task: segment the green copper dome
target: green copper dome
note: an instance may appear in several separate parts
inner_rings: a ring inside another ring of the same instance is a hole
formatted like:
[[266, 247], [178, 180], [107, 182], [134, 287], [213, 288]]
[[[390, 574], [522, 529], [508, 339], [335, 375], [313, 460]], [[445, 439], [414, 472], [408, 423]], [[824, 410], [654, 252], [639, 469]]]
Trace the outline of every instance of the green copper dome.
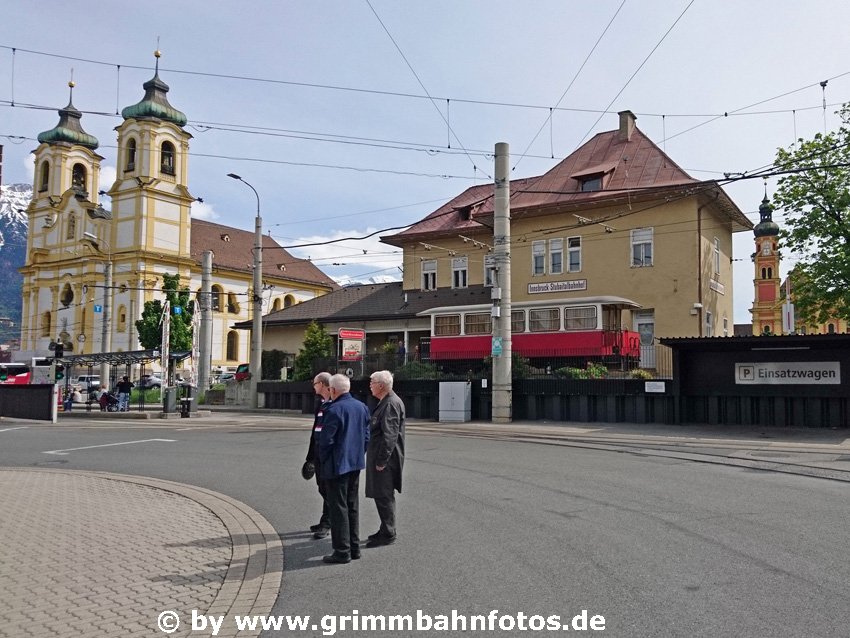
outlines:
[[83, 146], [93, 150], [100, 146], [97, 139], [83, 130], [80, 123], [82, 113], [74, 107], [69, 99], [69, 104], [63, 109], [59, 110], [60, 121], [54, 128], [39, 134], [37, 138], [40, 143], [54, 144], [59, 143], [65, 143]]
[[772, 220], [772, 215], [773, 207], [770, 203], [766, 194], [759, 208], [760, 216], [760, 222], [754, 228], [754, 237], [775, 236], [779, 235], [779, 225]]
[[130, 119], [137, 119], [154, 118], [170, 122], [182, 127], [188, 122], [185, 114], [171, 106], [167, 99], [166, 94], [169, 90], [169, 86], [159, 78], [157, 70], [154, 77], [143, 85], [145, 96], [139, 103], [122, 109], [122, 116], [125, 120]]

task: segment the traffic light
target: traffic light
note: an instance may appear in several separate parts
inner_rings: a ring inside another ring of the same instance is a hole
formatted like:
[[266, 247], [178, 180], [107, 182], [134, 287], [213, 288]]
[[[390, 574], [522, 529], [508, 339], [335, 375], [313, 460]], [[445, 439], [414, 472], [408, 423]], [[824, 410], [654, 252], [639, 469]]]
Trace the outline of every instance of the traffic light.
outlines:
[[55, 365], [55, 366], [55, 381], [58, 382], [64, 379], [65, 375], [64, 371], [66, 366], [59, 364]]
[[61, 359], [64, 355], [64, 344], [61, 342], [56, 342], [54, 352], [54, 359]]

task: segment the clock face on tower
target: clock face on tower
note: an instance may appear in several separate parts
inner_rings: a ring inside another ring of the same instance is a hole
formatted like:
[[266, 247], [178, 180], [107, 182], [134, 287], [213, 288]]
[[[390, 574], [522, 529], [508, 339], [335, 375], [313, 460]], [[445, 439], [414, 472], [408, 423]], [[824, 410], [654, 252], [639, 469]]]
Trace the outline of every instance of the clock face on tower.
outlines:
[[770, 256], [771, 254], [771, 247], [769, 242], [764, 242], [762, 245], [762, 255], [765, 256]]

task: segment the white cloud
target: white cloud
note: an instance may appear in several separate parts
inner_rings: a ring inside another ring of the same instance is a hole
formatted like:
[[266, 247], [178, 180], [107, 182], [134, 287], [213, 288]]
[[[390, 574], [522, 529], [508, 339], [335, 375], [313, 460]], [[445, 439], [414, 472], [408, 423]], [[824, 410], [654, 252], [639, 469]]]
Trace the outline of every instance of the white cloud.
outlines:
[[191, 217], [197, 219], [209, 221], [217, 221], [221, 216], [215, 211], [211, 205], [198, 201], [192, 202], [191, 211]]
[[34, 181], [34, 157], [32, 153], [28, 153], [25, 157], [22, 158], [22, 165], [24, 169], [24, 173], [28, 178], [28, 183], [32, 184]]
[[115, 181], [117, 176], [117, 172], [115, 168], [111, 166], [101, 166], [99, 181], [100, 190], [108, 191], [111, 188]]

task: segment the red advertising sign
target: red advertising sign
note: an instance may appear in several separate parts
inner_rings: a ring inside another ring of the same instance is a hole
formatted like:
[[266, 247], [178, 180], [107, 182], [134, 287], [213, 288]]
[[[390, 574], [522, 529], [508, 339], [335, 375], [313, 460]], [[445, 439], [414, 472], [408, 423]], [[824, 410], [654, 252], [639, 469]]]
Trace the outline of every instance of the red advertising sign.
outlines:
[[340, 328], [338, 335], [340, 339], [353, 340], [365, 340], [366, 337], [365, 330], [351, 329]]

